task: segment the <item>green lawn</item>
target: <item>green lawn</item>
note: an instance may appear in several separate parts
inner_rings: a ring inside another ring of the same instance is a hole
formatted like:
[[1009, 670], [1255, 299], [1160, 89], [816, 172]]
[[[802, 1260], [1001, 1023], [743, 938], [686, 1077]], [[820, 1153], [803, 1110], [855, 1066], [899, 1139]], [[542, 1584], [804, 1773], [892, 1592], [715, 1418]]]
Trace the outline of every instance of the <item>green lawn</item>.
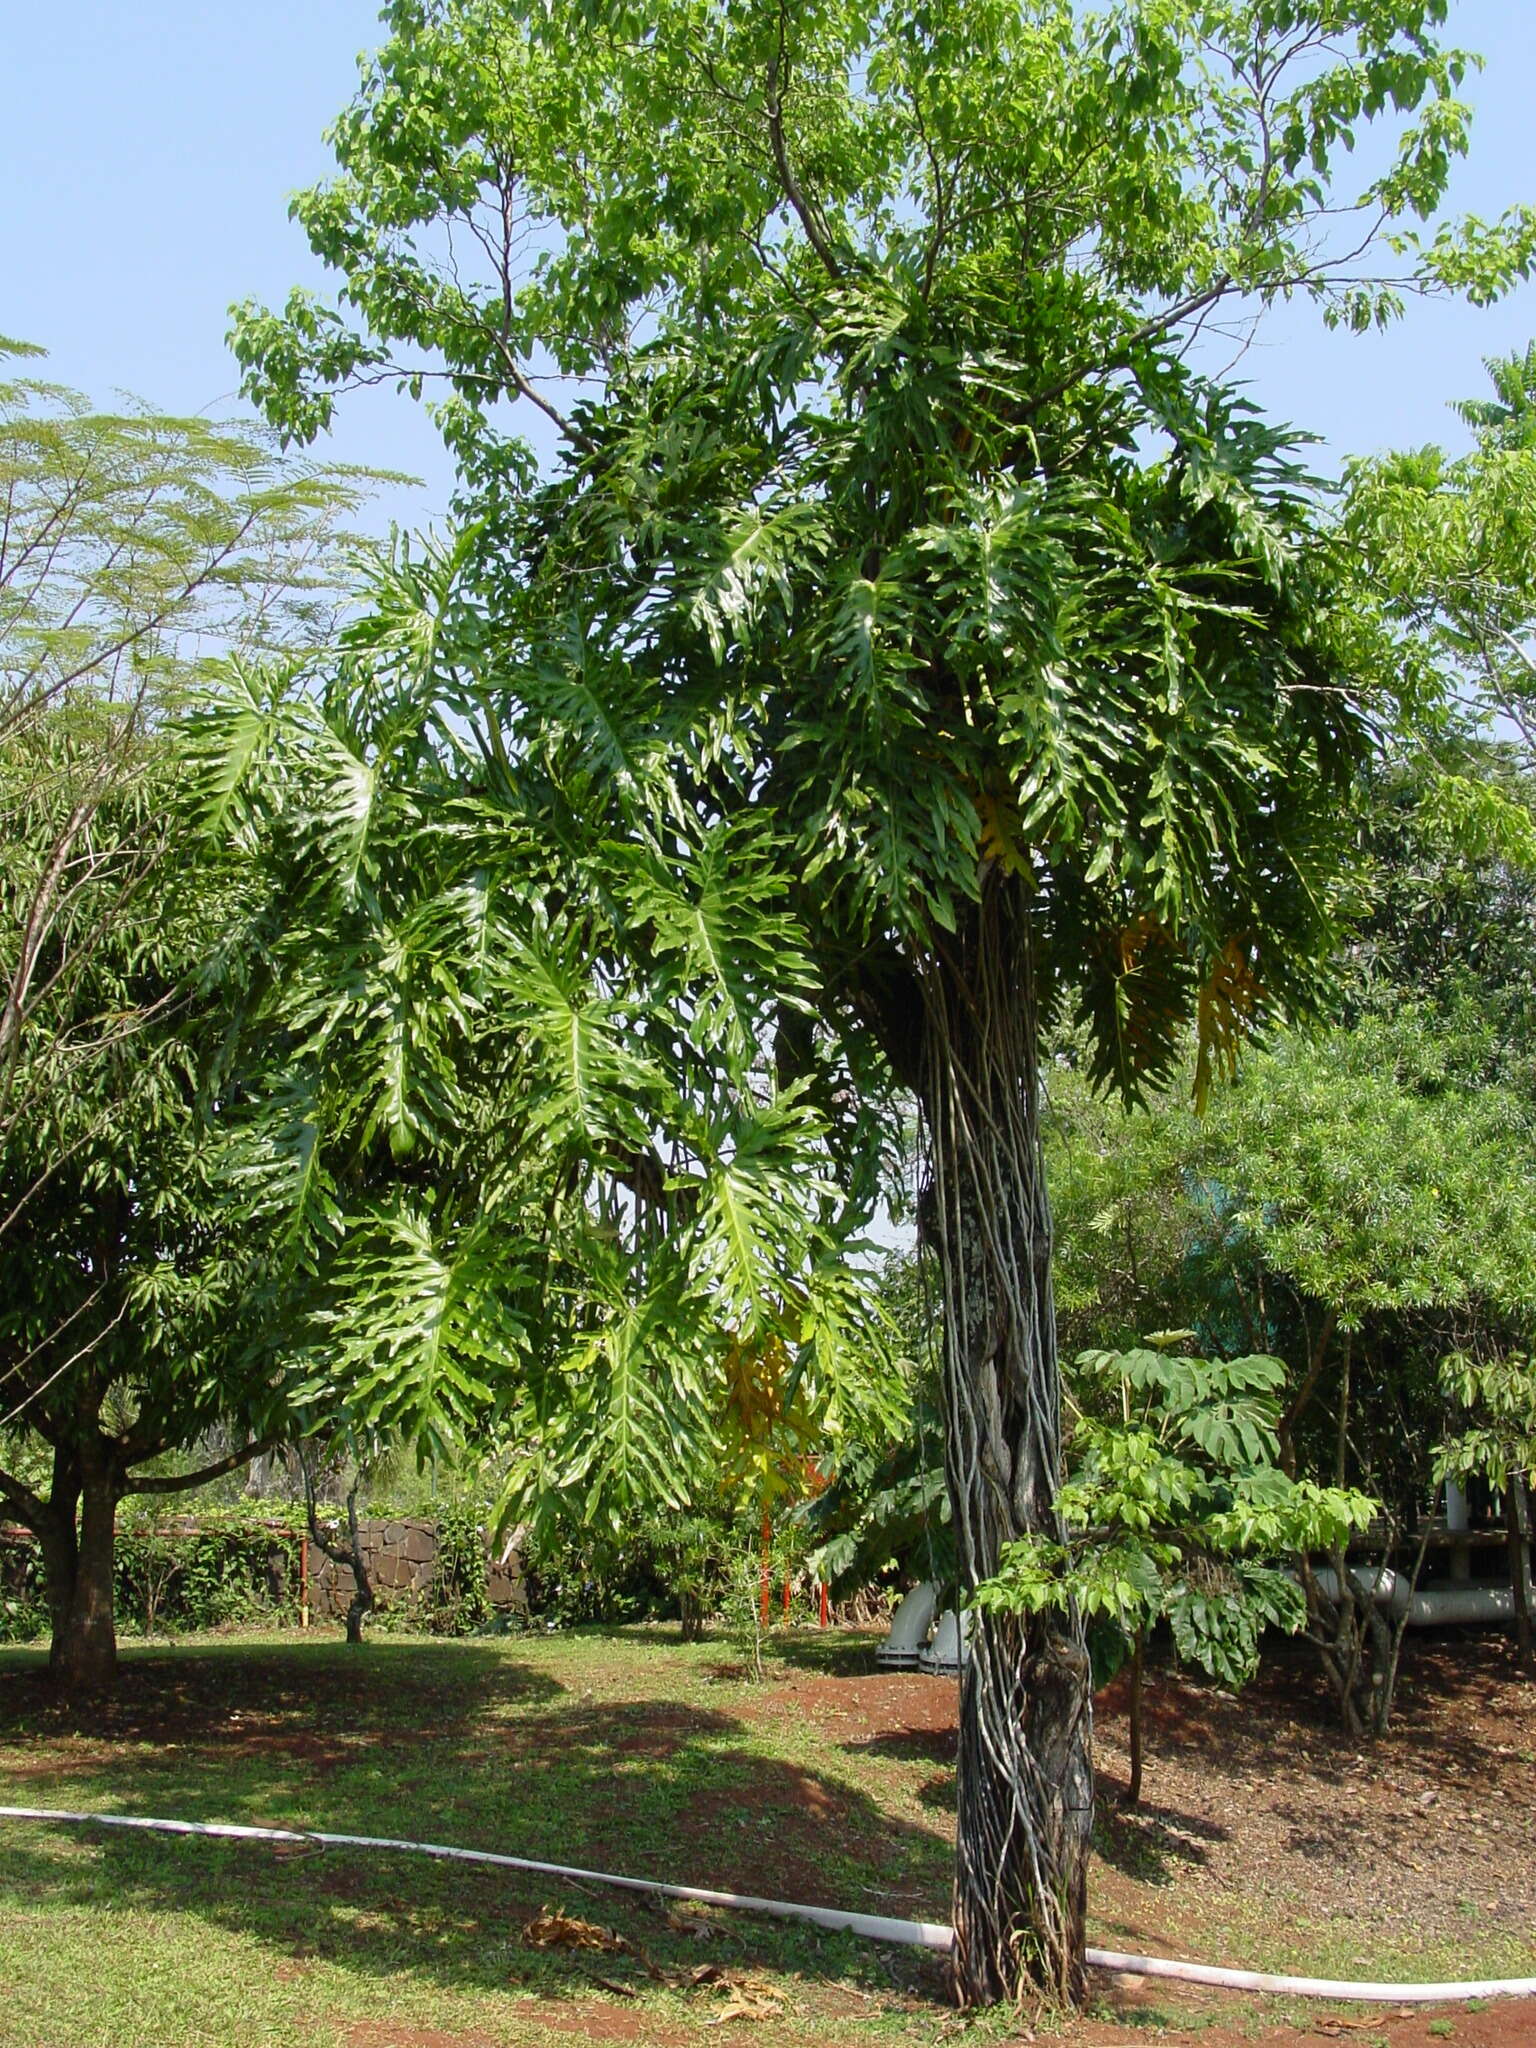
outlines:
[[[743, 1683], [719, 1643], [681, 1646], [672, 1630], [627, 1629], [448, 1643], [384, 1635], [352, 1650], [332, 1635], [219, 1638], [127, 1649], [120, 1691], [105, 1704], [71, 1713], [50, 1701], [40, 1651], [0, 1652], [0, 1803], [211, 1820], [437, 1841], [646, 1877], [916, 1918], [947, 1919], [953, 1818], [953, 1696], [935, 1682], [872, 1677], [872, 1638], [829, 1632], [781, 1638], [767, 1685]], [[405, 1856], [213, 1842], [0, 1822], [0, 2048], [485, 2048], [569, 2039], [664, 2045], [744, 2036], [766, 2048], [945, 2040], [960, 2024], [978, 2043], [1051, 2027], [1037, 2015], [958, 2016], [945, 2005], [939, 1959], [734, 1913], [669, 1913], [654, 1899]], [[1384, 1976], [1502, 1974], [1530, 1967], [1528, 1935], [1480, 1915], [1438, 1928], [1398, 1924], [1389, 1899], [1371, 1931], [1313, 1911], [1310, 1849], [1263, 1884], [1248, 1882], [1249, 1809], [1233, 1811], [1222, 1870], [1164, 1826], [1175, 1808], [1122, 1820], [1105, 1801], [1090, 1939], [1276, 1968], [1360, 1974], [1361, 1947]], [[1228, 2040], [1285, 2020], [1311, 2032], [1320, 2010], [1147, 1985], [1102, 1989], [1102, 2020], [1072, 2030], [1083, 2046], [1143, 2029], [1226, 2027]], [[1232, 1705], [1233, 1727], [1208, 1763], [1187, 1733], [1179, 1769], [1241, 1786], [1235, 1729], [1253, 1723], [1259, 1754], [1283, 1725]], [[611, 1933], [610, 1948], [541, 1947], [525, 1930], [546, 1906]], [[1316, 1815], [1341, 1796], [1329, 1780], [1298, 1777], [1279, 1796]], [[1165, 1738], [1156, 1776], [1173, 1780], [1175, 1747]]]
[[[867, 1645], [805, 1637], [766, 1688], [721, 1675], [720, 1646], [683, 1647], [661, 1632], [623, 1631], [450, 1644], [383, 1637], [351, 1652], [332, 1637], [225, 1640], [128, 1650], [119, 1698], [74, 1717], [49, 1707], [30, 1652], [0, 1657], [0, 1773], [5, 1802], [430, 1839], [641, 1875], [929, 1918], [946, 1918], [950, 1850], [947, 1775], [923, 1742], [841, 1740], [840, 1722], [796, 1710], [827, 1664], [867, 1662]], [[929, 2039], [942, 2014], [935, 1968], [910, 1955], [740, 1916], [701, 1915], [679, 1929], [651, 1901], [419, 1859], [5, 1825], [0, 1830], [0, 2043], [6, 2048], [190, 2048], [190, 2044], [512, 2042], [574, 2037], [674, 2041], [743, 2001], [761, 2010], [753, 2040]], [[522, 1929], [547, 1904], [618, 1933], [630, 1951], [578, 1952], [530, 1946]]]

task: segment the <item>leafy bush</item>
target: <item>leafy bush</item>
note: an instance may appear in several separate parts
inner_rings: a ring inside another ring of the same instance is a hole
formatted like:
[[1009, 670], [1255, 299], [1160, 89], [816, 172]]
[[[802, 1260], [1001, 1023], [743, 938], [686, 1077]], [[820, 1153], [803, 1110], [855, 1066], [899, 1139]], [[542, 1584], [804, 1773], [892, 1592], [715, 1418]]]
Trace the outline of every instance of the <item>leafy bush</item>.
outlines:
[[489, 1595], [489, 1565], [484, 1528], [475, 1502], [438, 1503], [435, 1519], [437, 1547], [433, 1576], [426, 1598], [425, 1626], [434, 1634], [455, 1636], [470, 1635], [488, 1626], [495, 1616]]
[[[659, 1619], [678, 1619], [685, 1640], [698, 1640], [711, 1619], [723, 1621], [729, 1639], [753, 1670], [759, 1663], [757, 1615], [761, 1581], [761, 1523], [757, 1514], [735, 1503], [651, 1517], [619, 1535], [572, 1522], [540, 1533], [522, 1555], [531, 1616], [549, 1627]], [[785, 1514], [775, 1525], [770, 1554], [774, 1621], [782, 1620], [781, 1587], [803, 1574], [812, 1536], [796, 1516]]]
[[40, 1558], [35, 1545], [27, 1536], [0, 1540], [0, 1642], [28, 1642], [48, 1632], [49, 1622]]
[[122, 1514], [115, 1554], [114, 1597], [120, 1628], [139, 1634], [191, 1632], [259, 1622], [281, 1622], [296, 1618], [299, 1593], [298, 1547], [302, 1528], [296, 1512], [264, 1502], [258, 1511], [246, 1504], [200, 1510], [195, 1521], [131, 1507]]
[[1096, 1395], [1099, 1415], [1079, 1410], [1070, 1438], [1071, 1471], [1057, 1498], [1064, 1538], [1033, 1534], [1004, 1547], [998, 1572], [974, 1595], [978, 1607], [1029, 1614], [1074, 1606], [1090, 1623], [1119, 1633], [1133, 1661], [1131, 1798], [1139, 1790], [1141, 1652], [1151, 1628], [1166, 1619], [1178, 1656], [1235, 1689], [1253, 1677], [1264, 1627], [1296, 1632], [1306, 1621], [1305, 1596], [1281, 1560], [1338, 1543], [1370, 1521], [1377, 1504], [1360, 1492], [1291, 1479], [1279, 1466], [1279, 1394], [1287, 1376], [1281, 1360], [1259, 1354], [1222, 1361], [1139, 1347], [1125, 1352], [1087, 1351], [1077, 1361], [1086, 1401]]
[[[794, 1586], [801, 1577], [808, 1550], [804, 1526], [791, 1519], [774, 1528], [765, 1554], [761, 1529], [740, 1519], [730, 1531], [730, 1540], [723, 1553], [720, 1610], [727, 1638], [742, 1660], [745, 1675], [756, 1683], [765, 1678], [764, 1653], [771, 1630], [785, 1618], [780, 1596], [783, 1585]], [[764, 1601], [763, 1572], [766, 1564], [768, 1576], [768, 1599]], [[788, 1620], [797, 1619], [792, 1601]]]

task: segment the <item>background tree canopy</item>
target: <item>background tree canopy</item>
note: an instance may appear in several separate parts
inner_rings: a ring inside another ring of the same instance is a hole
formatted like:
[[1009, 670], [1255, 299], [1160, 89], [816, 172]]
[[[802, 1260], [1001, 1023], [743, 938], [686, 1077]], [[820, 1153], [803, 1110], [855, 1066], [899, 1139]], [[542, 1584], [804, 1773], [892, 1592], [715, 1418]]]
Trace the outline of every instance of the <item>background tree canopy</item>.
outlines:
[[271, 1420], [271, 1355], [246, 1360], [249, 1237], [232, 1224], [207, 1114], [219, 1088], [234, 1089], [225, 1055], [235, 1012], [220, 977], [239, 978], [229, 951], [243, 916], [241, 863], [193, 842], [170, 725], [217, 666], [265, 660], [334, 630], [344, 522], [366, 480], [280, 457], [268, 433], [131, 409], [103, 414], [79, 395], [31, 376], [0, 380], [0, 1144], [0, 1500], [37, 1533], [47, 1569], [56, 1669], [70, 1682], [98, 1683], [112, 1670], [111, 1553], [115, 1505], [128, 1490], [170, 1490], [172, 1477], [143, 1469], [169, 1449], [189, 1447], [210, 1422]]
[[[1531, 267], [1536, 215], [1430, 228], [1467, 125], [1440, 0], [1139, 0], [1089, 15], [1061, 0], [942, 0], [914, 9], [679, 0], [663, 8], [403, 0], [334, 135], [339, 176], [294, 202], [313, 249], [341, 275], [342, 301], [242, 311], [234, 335], [250, 389], [286, 433], [313, 436], [347, 384], [393, 376], [432, 399], [464, 478], [450, 592], [409, 609], [431, 698], [399, 707], [402, 727], [436, 716], [511, 829], [538, 815], [529, 894], [550, 902], [550, 938], [621, 901], [623, 945], [584, 1008], [685, 947], [659, 878], [675, 863], [754, 876], [731, 941], [736, 957], [784, 961], [772, 1060], [751, 1099], [782, 1137], [814, 1110], [815, 1142], [893, 1075], [921, 1099], [932, 1168], [924, 1225], [944, 1269], [948, 1472], [961, 1587], [989, 1578], [1007, 1541], [1055, 1526], [1059, 1412], [1038, 1088], [1040, 1018], [1069, 990], [1083, 1011], [1091, 1073], [1129, 1093], [1171, 1072], [1192, 1028], [1201, 1090], [1254, 1025], [1312, 1005], [1339, 935], [1351, 784], [1398, 699], [1391, 636], [1324, 520], [1288, 439], [1190, 368], [1201, 322], [1299, 291], [1346, 325], [1392, 317], [1406, 288], [1492, 296]], [[989, 1999], [1034, 1981], [1077, 1995], [1090, 1804], [1086, 1656], [1070, 1615], [983, 1614], [964, 1686], [955, 1918], [962, 1992]], [[541, 412], [561, 450], [543, 476], [504, 408]], [[617, 1105], [635, 1086], [612, 1052], [587, 1071]], [[1382, 121], [1374, 174], [1351, 172], [1356, 134]], [[768, 1212], [733, 1205], [727, 1229], [760, 1242]], [[646, 1300], [625, 1277], [627, 1327], [643, 1342]], [[346, 687], [370, 701], [366, 661]]]

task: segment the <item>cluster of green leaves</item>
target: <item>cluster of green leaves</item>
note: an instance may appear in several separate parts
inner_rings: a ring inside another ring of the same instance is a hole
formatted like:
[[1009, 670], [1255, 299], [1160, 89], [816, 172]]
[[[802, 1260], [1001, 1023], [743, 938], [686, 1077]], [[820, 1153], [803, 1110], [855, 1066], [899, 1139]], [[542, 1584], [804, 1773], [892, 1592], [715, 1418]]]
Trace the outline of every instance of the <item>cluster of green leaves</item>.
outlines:
[[1361, 462], [1350, 473], [1344, 523], [1398, 630], [1402, 665], [1422, 680], [1419, 694], [1437, 698], [1447, 674], [1457, 685], [1425, 797], [1468, 851], [1485, 860], [1509, 860], [1528, 873], [1536, 864], [1536, 835], [1528, 786], [1463, 758], [1454, 743], [1458, 729], [1496, 733], [1529, 773], [1536, 756], [1536, 411], [1535, 343], [1522, 354], [1487, 362], [1493, 395], [1463, 402], [1456, 408], [1475, 436], [1471, 452], [1454, 457], [1436, 445]]
[[[251, 1232], [233, 1227], [222, 1182], [221, 1146], [213, 1113], [229, 1019], [208, 970], [240, 917], [240, 875], [229, 861], [187, 860], [185, 839], [162, 853], [137, 890], [131, 913], [110, 916], [79, 962], [64, 950], [69, 976], [55, 981], [40, 1031], [59, 1013], [59, 1035], [22, 1054], [13, 1070], [17, 1093], [0, 1141], [0, 1201], [8, 1221], [0, 1270], [0, 1410], [13, 1432], [33, 1432], [68, 1455], [80, 1434], [106, 1430], [130, 1467], [192, 1442], [219, 1419], [259, 1429], [271, 1419], [278, 1376], [270, 1343], [244, 1357], [258, 1330], [247, 1299], [255, 1250]], [[159, 832], [176, 811], [178, 771], [163, 741], [147, 740], [133, 781], [99, 797], [82, 858], [138, 860], [146, 830]], [[0, 903], [19, 919], [20, 905], [0, 885]], [[88, 1041], [70, 1040], [78, 1020]]]
[[[211, 1123], [238, 1088], [227, 1063], [230, 1005], [217, 989], [242, 918], [240, 862], [192, 845], [166, 726], [217, 665], [280, 650], [329, 631], [341, 593], [341, 529], [366, 481], [281, 457], [269, 432], [131, 409], [105, 413], [53, 382], [9, 374], [0, 382], [0, 976], [0, 1496], [35, 1527], [51, 1515], [72, 1526], [84, 1458], [108, 1469], [117, 1494], [135, 1467], [195, 1440], [215, 1418], [261, 1427], [279, 1401], [273, 1347], [247, 1357], [250, 1234], [230, 1226]], [[0, 343], [4, 356], [38, 352]]]
[[[1503, 1004], [1496, 986], [1470, 988], [1464, 963], [1438, 990], [1427, 972], [1412, 999], [1387, 975], [1393, 958], [1372, 961], [1353, 1024], [1283, 1039], [1246, 1061], [1241, 1078], [1198, 1119], [1177, 1089], [1124, 1119], [1092, 1100], [1070, 1065], [1053, 1072], [1050, 1145], [1064, 1331], [1071, 1342], [1122, 1344], [1149, 1321], [1193, 1327], [1209, 1346], [1259, 1347], [1287, 1361], [1287, 1450], [1301, 1471], [1335, 1471], [1338, 1381], [1346, 1342], [1355, 1355], [1349, 1433], [1351, 1469], [1410, 1517], [1433, 1479], [1429, 1453], [1447, 1427], [1439, 1361], [1454, 1351], [1485, 1359], [1523, 1354], [1536, 1295], [1536, 1207], [1531, 1194], [1536, 1121], [1521, 989]], [[1387, 943], [1420, 957], [1411, 932], [1401, 924]], [[1392, 895], [1401, 904], [1414, 878], [1401, 873]]]
[[44, 1633], [49, 1625], [47, 1595], [41, 1561], [33, 1542], [8, 1532], [0, 1542], [0, 1641], [28, 1642]]
[[472, 1633], [487, 1626], [494, 1614], [489, 1594], [489, 1566], [485, 1524], [474, 1501], [455, 1500], [439, 1503], [434, 1517], [437, 1547], [430, 1593], [431, 1625], [436, 1632], [457, 1635]]
[[[1494, 296], [1529, 268], [1534, 230], [1528, 209], [1419, 236], [1442, 202], [1450, 165], [1466, 146], [1469, 112], [1457, 93], [1471, 59], [1438, 41], [1446, 0], [1362, 0], [1276, 6], [1269, 0], [1132, 0], [1086, 12], [1061, 0], [974, 0], [895, 15], [860, 0], [724, 8], [697, 0], [652, 7], [537, 6], [513, 0], [392, 0], [386, 44], [364, 61], [361, 91], [331, 130], [339, 174], [295, 199], [293, 211], [316, 254], [346, 281], [340, 307], [297, 292], [282, 315], [244, 307], [234, 337], [256, 393], [288, 430], [307, 439], [328, 424], [337, 391], [381, 375], [443, 381], [449, 437], [473, 443], [499, 400], [530, 395], [527, 365], [544, 354], [567, 375], [610, 367], [646, 308], [670, 336], [726, 325], [818, 267], [997, 268], [1019, 256], [1009, 290], [1031, 300], [1027, 327], [1058, 329], [1078, 360], [1091, 362], [1137, 342], [1150, 310], [1172, 323], [1227, 297], [1305, 291], [1350, 325], [1391, 317], [1401, 299], [1370, 259], [1373, 230], [1391, 233], [1402, 285]], [[1378, 122], [1388, 131], [1374, 173], [1335, 190], [1360, 130]]]
[[1483, 1478], [1502, 1494], [1513, 1483], [1528, 1482], [1536, 1467], [1536, 1362], [1529, 1353], [1513, 1352], [1480, 1359], [1460, 1352], [1449, 1356], [1441, 1364], [1441, 1385], [1452, 1407], [1456, 1433], [1435, 1449], [1434, 1472], [1438, 1481]]
[[1280, 1469], [1277, 1427], [1286, 1369], [1279, 1359], [1258, 1355], [1220, 1361], [1142, 1347], [1128, 1352], [1086, 1352], [1076, 1362], [1084, 1402], [1070, 1430], [1068, 1475], [1057, 1497], [1061, 1536], [1029, 1535], [1005, 1547], [998, 1574], [977, 1590], [976, 1605], [998, 1611], [1032, 1613], [1074, 1606], [1087, 1617], [1106, 1619], [1133, 1642], [1166, 1619], [1179, 1655], [1232, 1687], [1246, 1683], [1257, 1667], [1260, 1637], [1266, 1626], [1295, 1631], [1306, 1619], [1302, 1591], [1280, 1560], [1337, 1543], [1368, 1523], [1377, 1505], [1360, 1492], [1293, 1479]]
[[[339, 173], [293, 204], [313, 249], [342, 279], [341, 303], [242, 309], [233, 336], [252, 393], [286, 434], [312, 438], [347, 386], [388, 376], [442, 387], [435, 415], [463, 470], [462, 510], [484, 524], [473, 573], [518, 679], [481, 690], [479, 704], [522, 730], [514, 695], [584, 747], [594, 805], [659, 783], [695, 851], [707, 829], [765, 850], [804, 923], [819, 1005], [859, 1062], [871, 1041], [913, 1081], [912, 977], [999, 867], [1031, 893], [1040, 978], [1082, 996], [1098, 1075], [1130, 1091], [1173, 1066], [1186, 1021], [1199, 1029], [1202, 1086], [1259, 1017], [1310, 1003], [1338, 929], [1336, 885], [1349, 850], [1341, 794], [1368, 747], [1369, 712], [1398, 685], [1369, 608], [1339, 595], [1352, 566], [1318, 536], [1312, 490], [1283, 438], [1187, 372], [1179, 343], [1213, 309], [1305, 292], [1346, 325], [1391, 317], [1401, 301], [1380, 266], [1385, 241], [1404, 288], [1495, 296], [1531, 267], [1532, 216], [1429, 230], [1466, 137], [1465, 57], [1439, 40], [1444, 1], [1131, 0], [1088, 14], [1062, 0], [946, 0], [900, 15], [854, 0], [604, 9], [516, 0], [400, 0], [333, 137]], [[553, 482], [502, 424], [507, 401], [561, 439]], [[1383, 125], [1378, 169], [1351, 182], [1347, 158], [1365, 124]], [[589, 381], [568, 414], [547, 392], [545, 371]]]
[[[798, 929], [773, 902], [779, 848], [769, 820], [704, 822], [682, 802], [658, 813], [654, 777], [631, 780], [593, 750], [600, 731], [623, 753], [627, 729], [604, 676], [576, 696], [564, 671], [543, 677], [493, 637], [467, 568], [478, 541], [472, 533], [451, 549], [397, 547], [335, 660], [318, 672], [244, 670], [208, 699], [192, 735], [207, 825], [250, 852], [268, 891], [251, 924], [262, 970], [251, 991], [248, 1027], [269, 1053], [271, 1081], [243, 1121], [234, 1158], [248, 1210], [278, 1245], [265, 1292], [309, 1366], [300, 1405], [442, 1450], [467, 1434], [499, 1436], [511, 1446], [502, 1519], [553, 1514], [578, 1491], [590, 1516], [617, 1518], [638, 1502], [680, 1505], [728, 1466], [760, 1482], [762, 1459], [900, 1401], [850, 1253], [874, 1191], [868, 1143], [830, 1094], [778, 1076], [762, 1050], [786, 1014], [812, 1033]], [[590, 799], [605, 767], [605, 804]]]
[[[214, 1509], [201, 1502], [194, 1521], [168, 1514], [159, 1506], [135, 1504], [124, 1512], [116, 1537], [113, 1580], [114, 1609], [120, 1628], [139, 1634], [179, 1634], [244, 1624], [286, 1625], [297, 1622], [299, 1595], [297, 1547], [303, 1529], [298, 1511], [279, 1503], [242, 1503]], [[0, 1640], [28, 1641], [48, 1633], [50, 1618], [44, 1576], [35, 1543], [7, 1542], [0, 1567]]]
[[[366, 479], [279, 458], [271, 435], [245, 426], [167, 417], [139, 408], [104, 414], [76, 392], [37, 377], [4, 375], [0, 389], [0, 819], [4, 848], [0, 957], [0, 1119], [24, 1113], [30, 1087], [70, 1086], [70, 1062], [123, 1030], [125, 1012], [73, 1011], [71, 986], [99, 934], [134, 916], [168, 832], [162, 790], [147, 796], [138, 785], [153, 774], [152, 730], [214, 662], [326, 635], [336, 610], [338, 531]], [[0, 359], [41, 353], [0, 339]]]

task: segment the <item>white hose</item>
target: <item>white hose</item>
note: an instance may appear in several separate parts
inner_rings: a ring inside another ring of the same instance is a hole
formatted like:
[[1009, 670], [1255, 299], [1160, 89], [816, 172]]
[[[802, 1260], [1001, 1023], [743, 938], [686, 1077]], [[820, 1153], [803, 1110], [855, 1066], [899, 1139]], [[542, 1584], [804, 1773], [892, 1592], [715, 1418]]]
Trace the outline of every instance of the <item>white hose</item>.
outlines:
[[[948, 1925], [889, 1918], [612, 1874], [480, 1850], [403, 1840], [318, 1831], [298, 1831], [245, 1825], [19, 1807], [0, 1807], [0, 1819], [52, 1824], [100, 1826], [177, 1835], [394, 1851], [493, 1866], [804, 1922], [884, 1942], [949, 1953], [955, 1940]], [[1089, 1948], [1084, 1952], [1088, 1966], [1115, 1972], [1159, 1977], [1230, 1989], [1366, 2002], [1423, 2003], [1536, 1995], [1536, 1977], [1421, 1984], [1357, 1982], [1272, 1974]]]
[[1156, 1957], [1143, 1957], [1089, 1948], [1085, 1955], [1092, 1966], [1117, 1972], [1134, 1973], [1238, 1990], [1366, 2002], [1399, 2003], [1434, 2003], [1500, 1997], [1536, 1996], [1536, 1977], [1405, 1985], [1379, 1982], [1360, 1982], [1264, 1973]]
[[627, 1877], [485, 1851], [411, 1841], [315, 1831], [304, 1832], [221, 1823], [199, 1823], [153, 1818], [0, 1806], [0, 1818], [50, 1823], [97, 1825], [171, 1834], [410, 1852], [437, 1859], [485, 1864], [714, 1906], [752, 1911], [856, 1934], [869, 1939], [948, 1952], [954, 1940], [948, 1925], [901, 1920], [677, 1885], [646, 1878]]

